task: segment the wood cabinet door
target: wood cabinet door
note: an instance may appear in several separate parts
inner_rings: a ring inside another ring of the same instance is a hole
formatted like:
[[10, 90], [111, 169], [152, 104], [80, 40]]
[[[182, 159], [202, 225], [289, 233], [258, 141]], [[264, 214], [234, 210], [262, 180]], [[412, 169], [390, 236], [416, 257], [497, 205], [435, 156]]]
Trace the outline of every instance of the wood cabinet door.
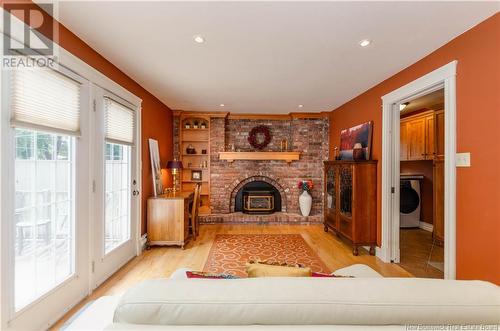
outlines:
[[435, 239], [439, 241], [444, 242], [444, 160], [434, 160], [433, 165], [433, 198], [434, 204], [433, 231], [433, 235]]
[[426, 124], [425, 133], [425, 144], [426, 142], [425, 151], [425, 158], [426, 160], [430, 160], [434, 159], [435, 151], [435, 131], [434, 118], [434, 114], [425, 117], [425, 126]]
[[444, 116], [444, 112], [445, 111], [441, 110], [435, 112], [434, 126], [435, 130], [435, 152], [437, 157], [440, 158], [444, 158], [444, 140], [445, 135], [444, 128], [444, 123], [445, 119]]
[[425, 159], [425, 153], [426, 141], [425, 137], [426, 129], [426, 123], [425, 118], [417, 118], [408, 122], [408, 132], [407, 130], [409, 144], [408, 149], [408, 160], [421, 160]]
[[401, 122], [400, 127], [400, 161], [404, 161], [408, 160], [408, 122]]

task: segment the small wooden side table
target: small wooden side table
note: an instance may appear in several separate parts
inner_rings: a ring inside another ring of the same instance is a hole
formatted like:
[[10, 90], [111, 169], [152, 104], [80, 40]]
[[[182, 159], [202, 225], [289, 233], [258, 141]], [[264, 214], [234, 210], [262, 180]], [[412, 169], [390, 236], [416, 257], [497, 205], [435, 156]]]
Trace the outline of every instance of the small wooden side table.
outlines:
[[147, 202], [147, 233], [148, 241], [147, 246], [156, 245], [178, 245], [183, 249], [189, 238], [189, 207], [190, 203], [193, 199], [194, 194], [191, 192], [175, 192], [149, 198]]

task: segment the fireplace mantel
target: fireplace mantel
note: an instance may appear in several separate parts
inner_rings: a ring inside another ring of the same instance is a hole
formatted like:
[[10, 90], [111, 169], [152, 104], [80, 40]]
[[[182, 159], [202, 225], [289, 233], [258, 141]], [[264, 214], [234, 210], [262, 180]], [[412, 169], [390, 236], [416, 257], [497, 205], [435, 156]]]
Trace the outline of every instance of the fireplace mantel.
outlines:
[[257, 151], [253, 152], [219, 152], [219, 159], [224, 160], [228, 162], [232, 162], [235, 160], [281, 160], [286, 161], [289, 165], [293, 161], [299, 160], [300, 156], [300, 152], [260, 152]]

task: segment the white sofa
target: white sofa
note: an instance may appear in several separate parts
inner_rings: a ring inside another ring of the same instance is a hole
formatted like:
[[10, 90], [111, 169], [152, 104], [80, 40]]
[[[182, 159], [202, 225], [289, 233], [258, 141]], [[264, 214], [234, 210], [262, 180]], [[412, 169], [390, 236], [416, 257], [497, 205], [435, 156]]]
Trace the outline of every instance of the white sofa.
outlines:
[[185, 279], [185, 270], [177, 270], [170, 279], [147, 280], [133, 287], [120, 296], [99, 298], [67, 327], [65, 331], [88, 330], [232, 330], [236, 329], [283, 330], [305, 329], [310, 330], [380, 330], [405, 330], [407, 324], [500, 324], [500, 289], [496, 285], [481, 281], [450, 281], [409, 278], [383, 278], [368, 266], [355, 265], [335, 271], [338, 275], [352, 275], [356, 278], [263, 278], [220, 280], [200, 279]]

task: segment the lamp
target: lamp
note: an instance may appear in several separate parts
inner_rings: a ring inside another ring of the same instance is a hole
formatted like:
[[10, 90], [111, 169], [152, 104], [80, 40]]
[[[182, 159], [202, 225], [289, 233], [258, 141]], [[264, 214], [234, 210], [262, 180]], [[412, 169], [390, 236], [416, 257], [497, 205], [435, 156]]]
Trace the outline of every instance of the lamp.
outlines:
[[179, 185], [179, 174], [181, 170], [183, 167], [182, 161], [180, 161], [176, 159], [172, 160], [167, 162], [167, 169], [170, 169], [172, 174], [173, 180], [173, 191], [176, 192], [180, 190]]

